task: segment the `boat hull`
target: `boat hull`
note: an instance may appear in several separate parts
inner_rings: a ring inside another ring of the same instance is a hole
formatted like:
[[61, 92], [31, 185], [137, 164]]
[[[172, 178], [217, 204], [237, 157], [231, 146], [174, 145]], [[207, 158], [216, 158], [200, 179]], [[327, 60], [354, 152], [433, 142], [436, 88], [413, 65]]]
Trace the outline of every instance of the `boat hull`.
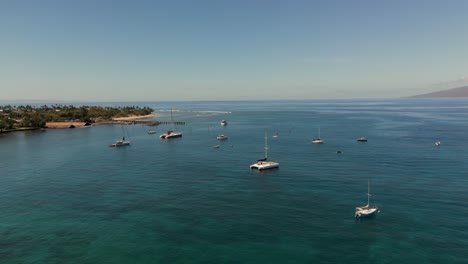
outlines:
[[118, 142], [116, 142], [110, 145], [110, 147], [119, 147], [126, 146], [130, 145], [130, 141], [123, 141], [125, 142], [120, 141]]
[[270, 169], [278, 168], [279, 167], [279, 163], [275, 162], [260, 161], [256, 163], [251, 165], [250, 166], [251, 169], [263, 170]]
[[182, 134], [174, 134], [172, 135], [168, 135], [165, 137], [166, 139], [177, 138], [182, 137]]
[[182, 133], [177, 133], [172, 131], [168, 131], [168, 132], [161, 135], [160, 136], [161, 139], [166, 139], [175, 138], [182, 137]]
[[355, 217], [358, 218], [362, 218], [371, 217], [375, 215], [377, 213], [378, 209], [376, 208], [369, 208], [367, 209], [357, 210], [355, 213]]

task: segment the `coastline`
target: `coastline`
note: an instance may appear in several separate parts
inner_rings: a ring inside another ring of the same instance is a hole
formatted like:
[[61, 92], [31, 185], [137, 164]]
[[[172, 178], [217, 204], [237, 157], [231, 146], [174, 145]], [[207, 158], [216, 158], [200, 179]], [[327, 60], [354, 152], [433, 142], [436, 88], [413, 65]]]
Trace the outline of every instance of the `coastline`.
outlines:
[[76, 127], [84, 127], [85, 122], [77, 122], [73, 121], [67, 122], [69, 121], [66, 121], [62, 122], [46, 122], [46, 124], [47, 128], [51, 129], [55, 129], [68, 128], [72, 125], [73, 125]]
[[26, 131], [41, 130], [41, 128], [33, 127], [24, 127], [22, 128], [18, 128], [10, 130], [8, 130], [0, 129], [0, 134], [4, 134], [14, 132], [22, 131]]
[[[151, 114], [147, 115], [139, 116], [134, 115], [126, 117], [119, 117], [113, 118], [110, 120], [99, 121], [94, 123], [91, 124], [93, 125], [106, 124], [111, 124], [120, 123], [123, 121], [134, 121], [139, 119], [143, 119], [158, 116], [155, 114]], [[65, 121], [61, 122], [47, 122], [46, 124], [47, 128], [52, 129], [61, 129], [68, 128], [72, 125], [73, 125], [78, 128], [79, 127], [85, 127], [86, 122]]]

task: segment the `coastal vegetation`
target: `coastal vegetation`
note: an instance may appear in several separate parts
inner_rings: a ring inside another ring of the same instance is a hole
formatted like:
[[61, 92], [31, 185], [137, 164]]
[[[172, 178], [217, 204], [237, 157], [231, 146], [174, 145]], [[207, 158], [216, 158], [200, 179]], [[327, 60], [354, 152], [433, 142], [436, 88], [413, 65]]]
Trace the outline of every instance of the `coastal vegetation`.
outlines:
[[72, 105], [54, 105], [50, 106], [46, 105], [41, 106], [21, 105], [19, 106], [5, 105], [0, 107], [0, 131], [5, 131], [26, 128], [45, 128], [47, 122], [58, 122], [77, 121], [91, 123], [108, 120], [118, 117], [139, 116], [151, 114], [154, 110], [149, 107], [128, 106], [122, 107], [92, 106], [84, 106], [76, 107]]

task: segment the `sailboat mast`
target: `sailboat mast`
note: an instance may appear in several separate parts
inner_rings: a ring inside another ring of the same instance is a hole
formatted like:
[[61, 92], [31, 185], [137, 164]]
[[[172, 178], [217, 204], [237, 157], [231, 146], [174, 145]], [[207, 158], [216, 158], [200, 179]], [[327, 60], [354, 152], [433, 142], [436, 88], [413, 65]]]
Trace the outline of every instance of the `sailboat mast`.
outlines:
[[267, 137], [267, 131], [265, 128], [265, 159], [267, 159], [268, 152]]
[[370, 181], [368, 181], [368, 195], [367, 193], [368, 197], [368, 201], [367, 205], [370, 206]]

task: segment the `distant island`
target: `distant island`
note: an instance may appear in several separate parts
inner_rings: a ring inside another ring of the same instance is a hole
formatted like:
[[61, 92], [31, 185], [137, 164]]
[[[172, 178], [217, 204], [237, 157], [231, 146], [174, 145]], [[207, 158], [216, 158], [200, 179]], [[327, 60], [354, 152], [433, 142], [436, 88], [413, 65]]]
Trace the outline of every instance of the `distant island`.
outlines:
[[420, 95], [410, 96], [413, 98], [426, 98], [445, 97], [468, 97], [468, 86], [464, 86], [462, 87], [454, 88], [446, 90], [438, 91]]
[[46, 105], [38, 107], [29, 105], [21, 106], [4, 105], [6, 106], [0, 106], [0, 132], [5, 132], [29, 130], [44, 128], [63, 128], [79, 126], [88, 126], [94, 123], [105, 122], [116, 120], [129, 120], [138, 118], [151, 116], [154, 111], [152, 108], [135, 106], [119, 107], [83, 106], [79, 107], [62, 105], [54, 105], [50, 106]]

